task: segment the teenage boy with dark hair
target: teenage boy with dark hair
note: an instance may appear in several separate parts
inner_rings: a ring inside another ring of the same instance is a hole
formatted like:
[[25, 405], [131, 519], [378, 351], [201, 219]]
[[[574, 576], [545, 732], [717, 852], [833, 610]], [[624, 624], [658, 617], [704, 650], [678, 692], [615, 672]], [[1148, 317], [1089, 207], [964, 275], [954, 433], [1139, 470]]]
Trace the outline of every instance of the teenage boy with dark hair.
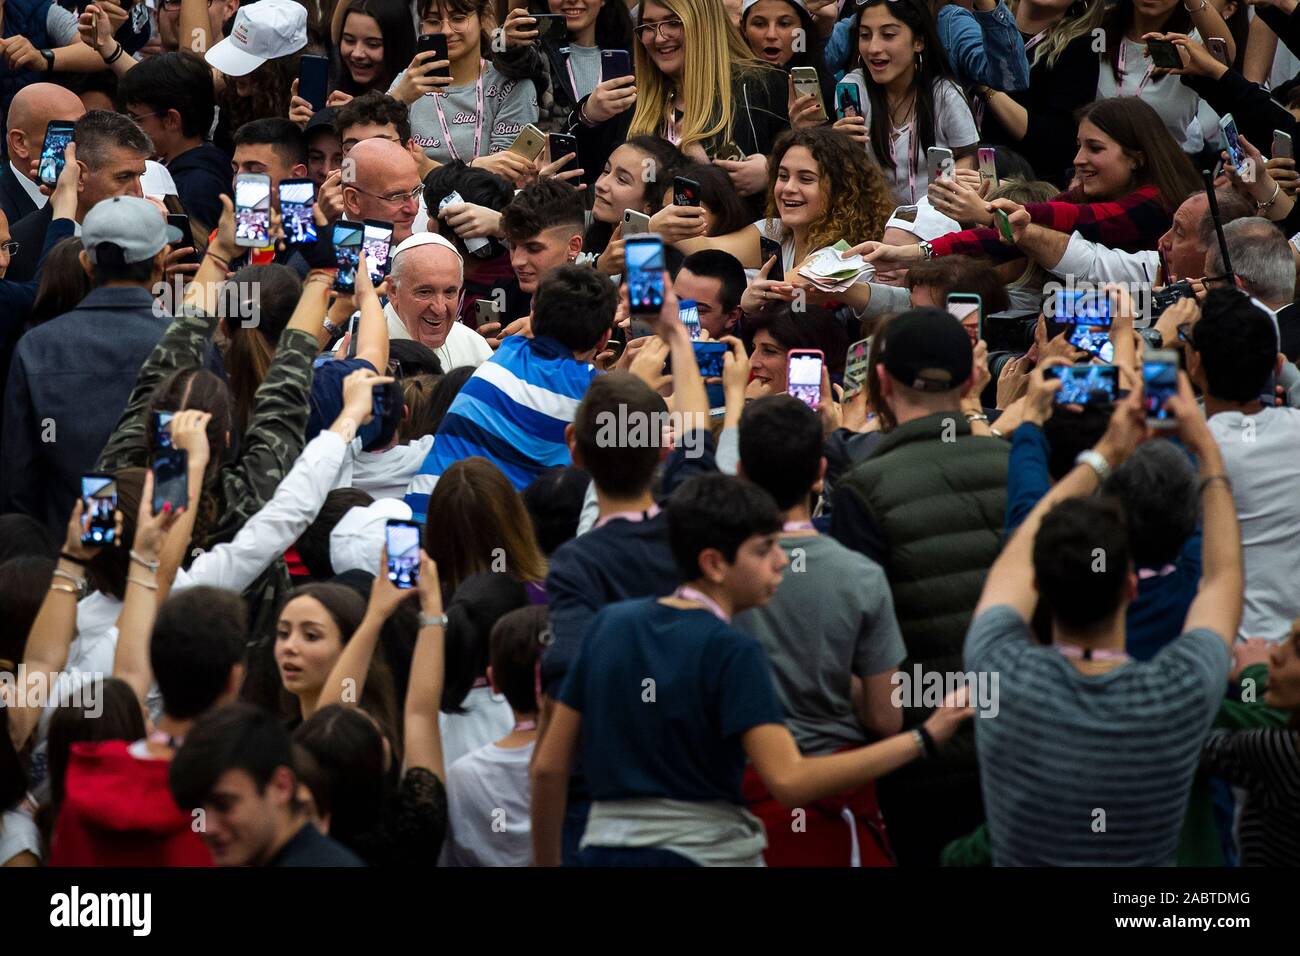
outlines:
[[371, 138], [386, 138], [405, 148], [410, 148], [411, 130], [408, 110], [406, 106], [382, 91], [372, 90], [358, 96], [339, 108], [334, 119], [334, 127], [341, 142], [344, 157], [359, 141]]
[[564, 264], [573, 262], [581, 251], [585, 224], [585, 208], [582, 193], [565, 182], [555, 179], [545, 179], [520, 191], [501, 214], [501, 232], [509, 243], [511, 262], [521, 291], [529, 295], [535, 294], [542, 279], [552, 270]]
[[236, 174], [265, 174], [271, 178], [272, 194], [276, 195], [281, 180], [307, 177], [307, 149], [304, 135], [297, 125], [285, 118], [268, 117], [244, 123], [235, 131], [233, 162]]
[[[64, 801], [51, 842], [51, 865], [211, 865], [211, 854], [191, 825], [193, 819], [176, 805], [168, 784], [168, 764], [198, 717], [216, 705], [236, 699], [243, 675], [243, 657], [248, 635], [247, 608], [239, 594], [201, 585], [180, 591], [163, 602], [151, 626], [130, 625], [127, 617], [138, 605], [125, 606], [113, 670], [132, 685], [142, 703], [152, 678], [162, 696], [162, 713], [151, 736], [138, 742], [112, 741], [74, 745], [67, 772]], [[140, 600], [132, 591], [152, 601], [151, 591], [129, 588], [127, 601]], [[147, 565], [132, 567], [131, 575], [153, 576]]]
[[736, 258], [724, 250], [705, 249], [686, 256], [675, 279], [675, 286], [679, 299], [691, 299], [696, 302], [701, 326], [716, 340], [726, 335], [737, 334], [736, 326], [742, 315], [740, 301], [748, 283], [744, 269]]
[[564, 430], [577, 406], [597, 372], [591, 363], [609, 341], [615, 308], [615, 290], [608, 280], [589, 267], [563, 266], [550, 273], [539, 287], [533, 312], [532, 337], [516, 335], [505, 338], [490, 360], [478, 367], [453, 401], [437, 433], [432, 448], [405, 494], [418, 522], [424, 520], [429, 496], [438, 478], [452, 463], [473, 456], [484, 456], [497, 465], [518, 491], [527, 487], [540, 473], [553, 466], [570, 464], [569, 450], [564, 442]]
[[126, 112], [153, 141], [156, 158], [166, 166], [176, 184], [180, 201], [186, 212], [208, 229], [215, 228], [222, 215], [221, 194], [231, 195], [230, 157], [207, 140], [216, 106], [211, 68], [198, 56], [186, 50], [145, 58], [121, 78], [120, 98], [126, 105]]
[[745, 810], [740, 785], [746, 757], [779, 800], [790, 807], [857, 786], [910, 761], [949, 736], [969, 711], [955, 707], [938, 710], [924, 728], [846, 754], [803, 758], [785, 725], [762, 647], [730, 626], [733, 614], [766, 603], [779, 584], [786, 557], [776, 541], [783, 519], [768, 493], [743, 480], [713, 473], [688, 479], [674, 494], [667, 507], [671, 548], [685, 584], [670, 596], [626, 601], [604, 608], [595, 618], [563, 688], [533, 767], [533, 862], [549, 866], [559, 862], [568, 775], [579, 747], [594, 798], [578, 861], [585, 866], [760, 865], [765, 842], [762, 823]]
[[[768, 655], [776, 689], [801, 754], [830, 754], [899, 732], [903, 714], [891, 701], [893, 675], [906, 654], [886, 577], [881, 566], [814, 530], [810, 506], [824, 476], [823, 432], [819, 414], [791, 395], [776, 395], [750, 402], [741, 416], [739, 435], [739, 474], [770, 493], [783, 513], [784, 526], [779, 542], [793, 566], [769, 602], [735, 617], [735, 627], [757, 639]], [[885, 832], [872, 783], [854, 792], [834, 795], [810, 805], [805, 830], [793, 832], [788, 811], [772, 798], [752, 768], [746, 774], [746, 794], [752, 811], [766, 822], [770, 843], [764, 858], [769, 866], [853, 865], [856, 845], [863, 865], [889, 865], [893, 862], [880, 835]], [[852, 818], [856, 836], [844, 826]]]
[[289, 733], [275, 715], [247, 703], [232, 703], [214, 710], [197, 720], [171, 762], [168, 784], [178, 807], [202, 815], [203, 825], [199, 831], [217, 866], [325, 867], [365, 865], [352, 851], [317, 830], [297, 797], [299, 778], [295, 772], [293, 746]]
[[[1188, 377], [1180, 372], [1178, 394], [1168, 401], [1181, 441], [1198, 460], [1203, 511], [1202, 585], [1187, 614], [1183, 633], [1148, 661], [1133, 661], [1126, 655], [1126, 610], [1138, 592], [1125, 523], [1119, 504], [1090, 496], [1148, 433], [1140, 389], [1117, 404], [1105, 436], [1035, 507], [990, 569], [965, 645], [966, 670], [999, 675], [1000, 710], [995, 719], [974, 721], [994, 865], [1171, 866], [1175, 861], [1179, 835], [1204, 740], [1221, 703], [1232, 660], [1231, 648], [1241, 615], [1243, 582], [1240, 538], [1230, 482], [1216, 440], [1199, 412]], [[1028, 623], [1040, 598], [1050, 611], [1053, 646], [1035, 642]], [[1030, 389], [1056, 390], [1060, 382], [1037, 377]]]
[[1300, 565], [1300, 496], [1295, 479], [1296, 450], [1300, 447], [1300, 409], [1264, 406], [1258, 396], [1267, 392], [1270, 375], [1279, 373], [1283, 359], [1275, 320], [1236, 289], [1217, 289], [1207, 295], [1187, 340], [1186, 358], [1188, 374], [1204, 395], [1205, 413], [1233, 485], [1241, 531], [1246, 588], [1238, 638], [1261, 637], [1276, 641], [1288, 639], [1293, 621], [1300, 616], [1300, 589], [1295, 588], [1295, 571]]

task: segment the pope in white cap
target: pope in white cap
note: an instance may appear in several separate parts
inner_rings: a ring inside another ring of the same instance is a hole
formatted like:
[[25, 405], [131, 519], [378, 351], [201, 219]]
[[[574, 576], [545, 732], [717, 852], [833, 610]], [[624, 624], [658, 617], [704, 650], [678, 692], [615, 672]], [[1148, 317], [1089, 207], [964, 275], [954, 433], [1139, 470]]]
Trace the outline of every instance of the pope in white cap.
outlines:
[[483, 337], [457, 320], [463, 293], [464, 263], [460, 253], [452, 243], [438, 233], [420, 232], [412, 235], [398, 245], [392, 254], [389, 281], [389, 300], [385, 309], [390, 339], [413, 339], [427, 346], [437, 354], [445, 372], [457, 366], [478, 366], [492, 356], [492, 350]]

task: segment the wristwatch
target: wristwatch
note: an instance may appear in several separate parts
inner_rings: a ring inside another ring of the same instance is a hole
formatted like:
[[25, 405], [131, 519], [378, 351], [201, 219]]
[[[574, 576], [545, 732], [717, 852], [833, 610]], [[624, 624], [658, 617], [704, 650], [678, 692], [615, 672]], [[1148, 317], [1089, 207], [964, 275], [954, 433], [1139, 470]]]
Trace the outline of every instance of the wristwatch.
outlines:
[[437, 615], [431, 615], [421, 612], [418, 619], [420, 628], [431, 626], [446, 627], [449, 618], [445, 614]]
[[46, 48], [44, 49], [40, 49], [39, 52], [45, 60], [47, 65], [47, 72], [55, 72], [55, 57], [53, 51], [50, 49]]
[[1105, 481], [1111, 471], [1111, 466], [1105, 457], [1095, 450], [1087, 449], [1079, 454], [1075, 460], [1075, 464], [1086, 464], [1096, 472], [1099, 482]]
[[932, 243], [927, 240], [922, 240], [918, 245], [922, 253], [924, 260], [928, 261], [933, 258], [933, 250]]

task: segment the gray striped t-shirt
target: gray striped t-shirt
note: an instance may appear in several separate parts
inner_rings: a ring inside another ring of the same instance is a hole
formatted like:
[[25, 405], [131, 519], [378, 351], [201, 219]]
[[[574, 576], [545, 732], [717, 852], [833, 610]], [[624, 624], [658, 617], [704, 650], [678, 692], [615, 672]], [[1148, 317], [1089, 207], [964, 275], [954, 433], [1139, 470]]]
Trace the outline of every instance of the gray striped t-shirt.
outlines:
[[[469, 164], [476, 156], [484, 156], [509, 148], [525, 125], [537, 123], [539, 113], [533, 82], [505, 79], [489, 60], [483, 72], [483, 110], [481, 119], [477, 110], [478, 84], [447, 88], [446, 94], [426, 94], [410, 106], [411, 135], [428, 157], [442, 163], [448, 163], [454, 156], [445, 141], [436, 106], [441, 107], [457, 158]], [[476, 124], [480, 128], [478, 152], [475, 152]], [[393, 84], [394, 89], [404, 74], [399, 74]]]
[[968, 630], [964, 654], [966, 670], [998, 674], [996, 716], [974, 718], [983, 796], [995, 865], [1026, 866], [1088, 865], [1165, 866], [1175, 863], [1179, 834], [1202, 747], [1226, 689], [1231, 657], [1223, 640], [1210, 630], [1191, 630], [1170, 643], [1148, 662], [1130, 661], [1100, 675], [1084, 675], [1058, 650], [1035, 643], [1024, 620], [1010, 607], [998, 606], [981, 613]]

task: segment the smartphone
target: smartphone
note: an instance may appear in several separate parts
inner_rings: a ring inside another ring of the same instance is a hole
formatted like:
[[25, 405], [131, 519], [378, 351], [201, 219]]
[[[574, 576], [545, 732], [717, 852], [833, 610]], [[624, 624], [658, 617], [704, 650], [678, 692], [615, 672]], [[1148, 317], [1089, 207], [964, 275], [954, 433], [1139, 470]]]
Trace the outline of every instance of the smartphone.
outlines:
[[388, 519], [385, 528], [385, 538], [387, 561], [387, 574], [389, 579], [398, 589], [410, 589], [419, 585], [421, 525], [415, 521], [396, 519]]
[[1081, 364], [1072, 366], [1055, 366], [1047, 368], [1044, 373], [1045, 377], [1059, 379], [1062, 384], [1054, 396], [1054, 403], [1058, 405], [1112, 404], [1118, 398], [1118, 378], [1116, 365]]
[[1157, 68], [1178, 69], [1183, 68], [1183, 62], [1177, 47], [1171, 41], [1158, 39], [1148, 40], [1146, 45], [1153, 66]]
[[996, 227], [1001, 237], [1008, 243], [1014, 243], [1014, 234], [1009, 220], [1009, 216], [1004, 210], [998, 209], [994, 209], [994, 216]]
[[83, 545], [102, 545], [114, 542], [118, 501], [116, 478], [108, 474], [88, 474], [81, 477], [81, 494], [86, 525], [80, 539]]
[[350, 359], [354, 359], [357, 353], [360, 312], [356, 311], [349, 318], [346, 332], [348, 339], [348, 347], [344, 357]]
[[1148, 425], [1155, 428], [1173, 428], [1177, 426], [1174, 415], [1166, 406], [1168, 399], [1178, 393], [1177, 378], [1179, 369], [1178, 354], [1175, 350], [1153, 350], [1145, 354], [1143, 363], [1144, 401]]
[[476, 318], [479, 324], [483, 324], [497, 322], [501, 321], [501, 315], [496, 309], [496, 303], [494, 299], [490, 298], [480, 298], [475, 301], [475, 312]]
[[783, 281], [785, 277], [783, 262], [783, 251], [780, 243], [769, 237], [760, 235], [760, 268], [770, 259], [775, 257], [775, 264], [768, 275], [769, 279], [776, 281]]
[[1074, 346], [1099, 356], [1109, 343], [1109, 333], [1112, 322], [1109, 296], [1098, 290], [1057, 290], [1056, 319], [1069, 318], [1074, 322], [1068, 340]]
[[303, 55], [300, 60], [298, 82], [298, 95], [310, 104], [314, 113], [324, 109], [327, 97], [329, 62], [327, 57], [312, 55]]
[[978, 157], [979, 171], [982, 179], [991, 182], [993, 190], [1000, 186], [996, 165], [996, 149], [992, 147], [980, 147], [978, 151]]
[[235, 241], [240, 247], [263, 248], [270, 244], [270, 206], [271, 178], [264, 174], [237, 174], [234, 183], [236, 224]]
[[151, 465], [154, 482], [152, 501], [152, 510], [154, 514], [161, 513], [165, 505], [170, 504], [174, 509], [188, 505], [188, 454], [183, 448], [160, 448], [155, 452]]
[[335, 290], [349, 294], [355, 291], [355, 274], [362, 245], [364, 224], [339, 220], [334, 224], [332, 237], [334, 246], [337, 269], [334, 285]]
[[278, 200], [286, 239], [290, 244], [299, 245], [315, 243], [317, 239], [316, 225], [313, 216], [316, 188], [315, 183], [309, 179], [287, 179], [280, 182], [278, 193]]
[[170, 433], [170, 423], [174, 416], [173, 412], [155, 411], [153, 415], [154, 419], [154, 431], [156, 438], [156, 447], [161, 448], [172, 448], [172, 443]]
[[625, 209], [623, 220], [623, 234], [627, 235], [635, 233], [648, 233], [650, 229], [650, 216], [646, 214], [630, 209]]
[[[481, 258], [489, 257], [491, 253], [491, 240], [485, 237], [462, 238], [460, 240], [471, 254]], [[462, 204], [466, 202], [458, 191], [453, 190], [444, 197], [438, 204], [438, 213], [448, 206]]]
[[375, 421], [381, 421], [391, 412], [390, 383], [372, 386], [372, 416]]
[[1292, 137], [1287, 133], [1279, 130], [1275, 130], [1273, 136], [1271, 158], [1294, 158]]
[[824, 353], [820, 350], [792, 349], [787, 354], [787, 392], [815, 410], [820, 405], [822, 372], [824, 364]]
[[568, 134], [560, 133], [551, 133], [547, 135], [547, 140], [550, 160], [554, 161], [572, 153], [574, 157], [556, 172], [563, 173], [579, 168], [577, 158], [578, 146], [576, 137]]
[[729, 350], [728, 344], [722, 342], [708, 341], [694, 341], [692, 347], [701, 376], [706, 379], [722, 377], [725, 356]]
[[958, 293], [951, 293], [947, 296], [946, 303], [947, 311], [962, 324], [963, 328], [971, 339], [973, 348], [982, 336], [982, 299], [978, 294]]
[[568, 30], [565, 16], [557, 14], [549, 14], [529, 13], [536, 22], [533, 28], [539, 32], [537, 42], [550, 41], [564, 47], [568, 47]]
[[38, 168], [38, 177], [41, 183], [51, 187], [55, 186], [65, 164], [64, 150], [73, 139], [73, 123], [69, 121], [51, 120], [47, 125]]
[[689, 207], [700, 207], [700, 186], [696, 181], [683, 177], [678, 176], [673, 179], [673, 205]]
[[531, 161], [535, 160], [542, 152], [546, 144], [546, 136], [539, 128], [529, 123], [520, 132], [509, 149]]
[[1207, 49], [1215, 59], [1224, 65], [1230, 67], [1231, 63], [1229, 59], [1226, 41], [1224, 38], [1214, 37], [1209, 37], [1206, 42]]
[[699, 340], [701, 332], [701, 328], [697, 301], [688, 299], [679, 300], [679, 317], [688, 330], [692, 340]]
[[[440, 33], [419, 34], [416, 40], [416, 55], [426, 52], [434, 53], [428, 60], [434, 61], [449, 60], [447, 35]], [[450, 65], [430, 73], [429, 76], [440, 76], [451, 77]]]
[[364, 220], [362, 247], [367, 260], [368, 271], [373, 285], [378, 285], [388, 273], [391, 242], [393, 227], [392, 223], [376, 220]]
[[601, 78], [602, 82], [634, 74], [629, 51], [618, 49], [601, 50]]
[[871, 338], [867, 337], [850, 345], [847, 352], [843, 382], [845, 395], [849, 395], [857, 392], [866, 386], [868, 374]]
[[1223, 145], [1229, 156], [1229, 162], [1239, 174], [1246, 161], [1246, 156], [1239, 142], [1237, 128], [1232, 116], [1229, 112], [1220, 119], [1220, 126], [1223, 136]]
[[624, 238], [625, 278], [629, 294], [630, 311], [634, 314], [657, 314], [663, 305], [665, 295], [664, 280], [665, 258], [662, 238], [656, 234], [635, 234]]
[[929, 181], [934, 182], [942, 179], [953, 180], [955, 176], [955, 168], [952, 150], [942, 147], [929, 147], [926, 152]]
[[860, 90], [856, 83], [842, 80], [836, 86], [835, 93], [837, 118], [856, 117], [863, 115]]
[[[168, 225], [178, 230], [182, 237], [179, 245], [175, 248], [182, 248], [186, 246], [193, 248], [194, 240], [189, 218], [186, 214], [167, 214], [167, 221]], [[184, 264], [200, 264], [202, 257], [196, 249], [178, 261]]]
[[821, 88], [820, 79], [815, 67], [797, 66], [792, 68], [790, 72], [796, 97], [801, 97], [807, 95], [813, 95], [818, 103], [820, 114], [818, 118], [825, 120], [829, 118]]

